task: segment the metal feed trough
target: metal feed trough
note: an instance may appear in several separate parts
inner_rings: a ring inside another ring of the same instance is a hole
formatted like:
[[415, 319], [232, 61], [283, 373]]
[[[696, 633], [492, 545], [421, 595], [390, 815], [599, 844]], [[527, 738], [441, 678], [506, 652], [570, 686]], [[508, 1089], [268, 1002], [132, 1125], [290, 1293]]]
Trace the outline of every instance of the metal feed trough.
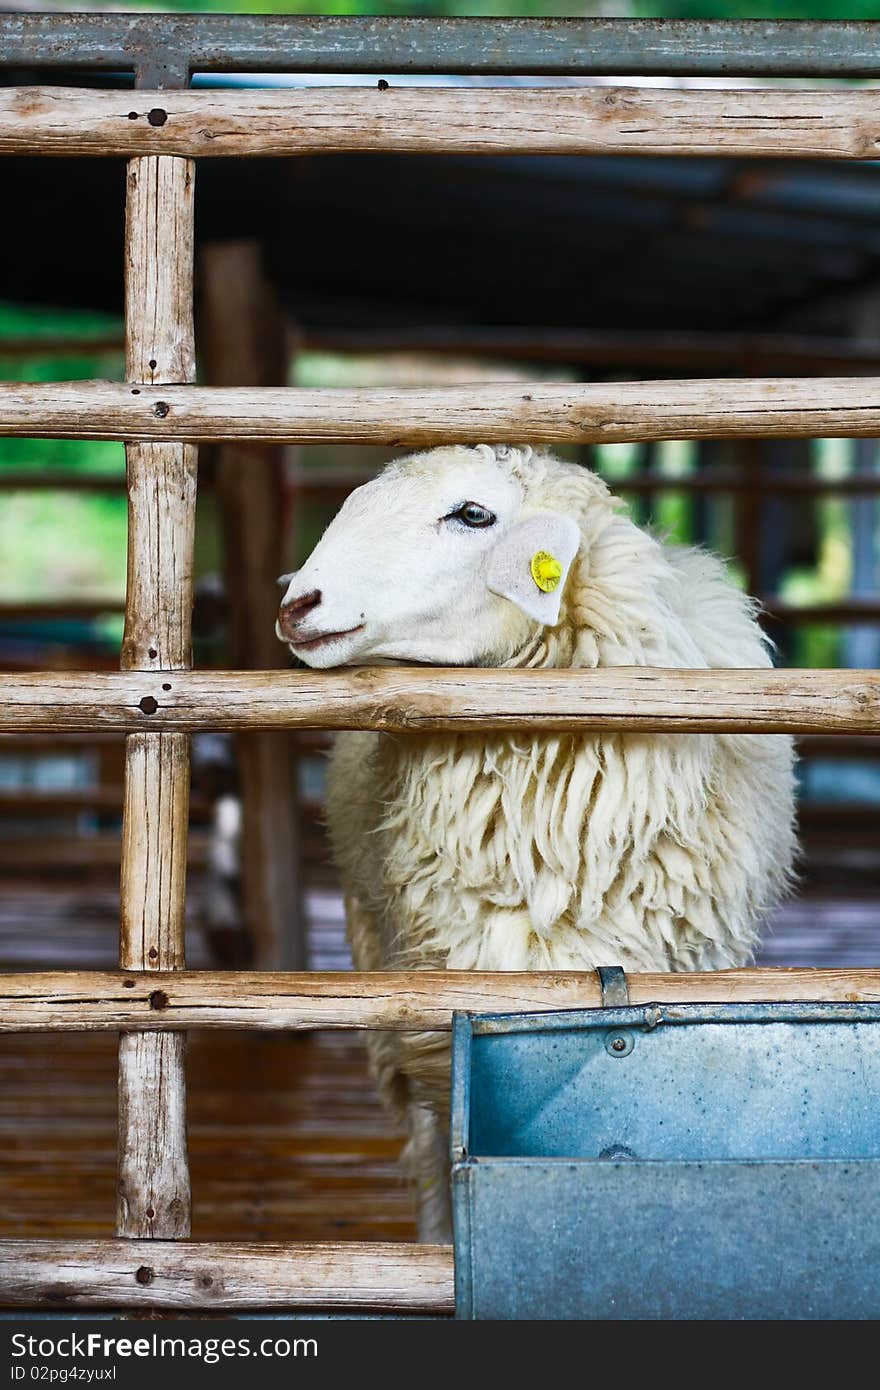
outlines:
[[748, 1004], [627, 1007], [534, 1015], [455, 1016], [453, 1052], [453, 1166], [457, 1316], [478, 1319], [875, 1318], [880, 1310], [880, 1007], [872, 1004]]

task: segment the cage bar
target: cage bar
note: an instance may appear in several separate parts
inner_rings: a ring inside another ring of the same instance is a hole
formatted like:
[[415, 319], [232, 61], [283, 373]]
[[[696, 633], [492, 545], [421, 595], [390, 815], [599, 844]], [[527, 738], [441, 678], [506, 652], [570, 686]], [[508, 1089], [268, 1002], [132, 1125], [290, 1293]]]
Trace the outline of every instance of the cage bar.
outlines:
[[791, 437], [874, 437], [880, 434], [880, 377], [823, 378], [821, 394], [811, 378], [731, 379], [636, 381], [594, 384], [531, 382], [463, 386], [354, 388], [143, 386], [99, 381], [0, 385], [0, 436], [198, 442], [233, 440], [319, 444], [363, 444], [422, 447], [455, 442], [613, 443], [658, 440]]
[[[302, 972], [186, 971], [181, 973], [132, 971], [104, 972], [63, 971], [0, 975], [0, 1032], [109, 1031], [119, 1028], [179, 1031], [187, 1028], [285, 1030], [336, 1029], [373, 1029], [449, 1031], [454, 1010], [482, 1013], [534, 1012], [599, 1007], [603, 998], [595, 971], [539, 972], [429, 971], [369, 972]], [[634, 1004], [803, 1002], [831, 1001], [843, 1004], [880, 1001], [880, 969], [750, 968], [687, 974], [628, 973], [629, 996]]]
[[[183, 969], [185, 964], [185, 898], [190, 770], [188, 736], [180, 732], [131, 732], [126, 739], [121, 881], [120, 966], [124, 969]], [[126, 446], [129, 514], [128, 584], [121, 663], [125, 671], [172, 672], [191, 666], [191, 610], [197, 455], [191, 446], [175, 442]], [[128, 381], [149, 383], [192, 380], [195, 373], [193, 326], [193, 165], [184, 158], [145, 155], [128, 165], [125, 240], [126, 292], [126, 365]], [[117, 1234], [127, 1237], [185, 1237], [190, 1232], [190, 1185], [186, 1144], [185, 1037], [121, 1032], [119, 1047]]]
[[607, 729], [636, 731], [867, 734], [880, 732], [880, 672], [873, 670], [726, 669], [692, 670], [631, 667], [587, 669], [370, 668], [327, 671], [227, 671], [91, 673], [45, 672], [6, 675], [0, 695], [0, 733], [110, 731], [191, 732], [205, 727], [229, 731], [248, 729], [377, 729], [390, 732], [526, 728], [532, 731], [579, 732]]
[[342, 152], [394, 152], [471, 155], [625, 155], [629, 154], [875, 160], [880, 148], [880, 103], [874, 91], [680, 90], [625, 88], [378, 88], [375, 84], [362, 88], [338, 88], [125, 92], [53, 87], [0, 89], [0, 154], [108, 156], [158, 154], [205, 157], [280, 156]]
[[42, 1306], [50, 1308], [260, 1309], [298, 1307], [348, 1310], [389, 1309], [400, 1312], [450, 1313], [454, 1306], [452, 1247], [442, 1246], [355, 1242], [296, 1244], [135, 1240], [48, 1240], [0, 1240], [0, 1306]]
[[175, 14], [18, 14], [0, 17], [0, 50], [4, 67], [130, 71], [180, 83], [193, 71], [216, 72], [434, 73], [529, 74], [537, 76], [630, 75], [877, 76], [880, 72], [880, 52], [874, 23], [752, 20], [720, 21], [597, 19], [512, 19]]

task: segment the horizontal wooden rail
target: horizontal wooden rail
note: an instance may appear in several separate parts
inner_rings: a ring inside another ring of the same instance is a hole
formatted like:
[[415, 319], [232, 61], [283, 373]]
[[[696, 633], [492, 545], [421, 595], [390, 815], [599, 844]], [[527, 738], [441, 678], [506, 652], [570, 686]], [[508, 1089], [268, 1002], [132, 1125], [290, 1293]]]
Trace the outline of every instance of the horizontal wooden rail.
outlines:
[[[494, 327], [443, 324], [387, 329], [379, 326], [351, 329], [335, 326], [298, 325], [291, 337], [291, 354], [307, 349], [349, 355], [421, 354], [535, 362], [591, 364], [606, 369], [645, 368], [649, 363], [686, 372], [714, 369], [753, 375], [827, 375], [876, 374], [880, 369], [880, 342], [824, 335], [768, 332], [613, 330], [593, 331], [552, 326]], [[0, 362], [27, 357], [40, 359], [119, 355], [125, 353], [122, 335], [59, 337], [32, 335], [0, 338]], [[112, 475], [94, 475], [96, 484], [112, 479]], [[89, 475], [66, 475], [83, 479]]]
[[823, 827], [839, 831], [859, 832], [876, 842], [877, 829], [880, 822], [880, 804], [870, 802], [829, 800], [825, 801], [802, 801], [798, 807], [798, 819], [801, 829], [812, 827]]
[[[119, 785], [106, 784], [65, 788], [37, 787], [0, 787], [0, 816], [19, 816], [25, 818], [34, 815], [47, 815], [87, 812], [122, 813], [124, 801], [124, 788]], [[191, 793], [189, 803], [190, 819], [204, 822], [210, 815], [210, 803], [203, 793]], [[318, 808], [315, 804], [314, 812], [317, 816]]]
[[[876, 340], [775, 332], [586, 330], [547, 326], [489, 327], [443, 324], [389, 329], [380, 326], [354, 329], [300, 325], [291, 337], [291, 351], [314, 350], [349, 355], [421, 354], [567, 364], [595, 365], [604, 370], [634, 368], [644, 371], [648, 364], [688, 372], [710, 369], [752, 375], [827, 375], [876, 374], [880, 369], [880, 344]], [[54, 359], [123, 355], [124, 345], [121, 335], [66, 337], [36, 336], [0, 337], [0, 362], [23, 358]], [[111, 475], [95, 475], [98, 482]]]
[[880, 148], [880, 104], [874, 91], [614, 88], [402, 88], [373, 86], [299, 90], [100, 91], [46, 87], [10, 88], [0, 93], [0, 154], [88, 155], [281, 156], [346, 151], [482, 154], [651, 154], [876, 159]]
[[[8, 878], [18, 875], [38, 874], [45, 878], [60, 874], [67, 875], [112, 869], [118, 875], [122, 851], [121, 836], [110, 831], [80, 835], [43, 833], [0, 837], [0, 872]], [[190, 867], [201, 867], [209, 863], [211, 846], [209, 833], [198, 832], [188, 835], [187, 856]]]
[[123, 612], [124, 599], [111, 596], [88, 598], [61, 598], [41, 602], [0, 600], [0, 623], [57, 622], [91, 621], [99, 617]]
[[[734, 475], [720, 470], [717, 474], [711, 470], [679, 476], [655, 474], [645, 471], [622, 478], [606, 479], [613, 492], [645, 494], [679, 492], [688, 494], [743, 493], [776, 496], [874, 496], [880, 494], [880, 472], [873, 474], [851, 474], [841, 477], [826, 477], [813, 475], [791, 476], [767, 474], [756, 469], [753, 473], [743, 470]], [[317, 479], [322, 476], [316, 471]]]
[[[849, 738], [845, 736], [829, 737], [822, 735], [805, 735], [798, 740], [799, 755], [803, 757], [866, 758], [875, 759], [880, 758], [880, 738], [864, 737]], [[329, 746], [329, 735], [324, 746]]]
[[317, 1308], [349, 1310], [388, 1309], [413, 1312], [450, 1313], [454, 1307], [453, 1252], [449, 1246], [349, 1242], [302, 1244], [167, 1241], [155, 1239], [35, 1240], [0, 1240], [0, 1306], [56, 1308], [89, 1307], [180, 1309]]
[[763, 602], [766, 618], [788, 625], [849, 625], [876, 624], [880, 619], [880, 598], [876, 599], [854, 597], [833, 603], [794, 605], [771, 597]]
[[[875, 340], [854, 340], [841, 337], [771, 333], [748, 334], [717, 331], [670, 332], [614, 330], [603, 332], [552, 327], [490, 328], [439, 325], [393, 329], [354, 329], [301, 325], [287, 334], [292, 357], [303, 351], [317, 351], [349, 356], [427, 355], [538, 363], [592, 365], [607, 371], [632, 369], [643, 375], [652, 365], [687, 374], [697, 371], [730, 372], [740, 375], [876, 375], [880, 368], [880, 347]], [[26, 358], [48, 360], [81, 357], [123, 356], [125, 346], [120, 338], [58, 339], [39, 336], [0, 338], [0, 363]]]
[[292, 353], [305, 349], [345, 354], [420, 354], [595, 366], [601, 371], [635, 369], [641, 374], [651, 366], [682, 373], [713, 371], [758, 376], [876, 374], [880, 367], [880, 343], [876, 340], [790, 332], [690, 331], [562, 328], [549, 324], [512, 327], [445, 324], [412, 325], [388, 328], [379, 324], [355, 328], [300, 324], [292, 337]]
[[124, 342], [121, 334], [112, 334], [72, 336], [41, 334], [0, 337], [0, 362], [26, 357], [42, 359], [75, 358], [120, 355], [124, 354]]
[[[222, 1029], [373, 1029], [449, 1031], [453, 1012], [539, 1012], [600, 1006], [602, 997], [595, 972], [502, 972], [423, 971], [371, 973], [339, 972], [64, 972], [0, 974], [0, 1032]], [[880, 969], [764, 969], [750, 968], [691, 974], [628, 974], [630, 1000], [635, 1004], [802, 1001], [869, 1002], [880, 1000]]]
[[810, 378], [735, 379], [629, 382], [606, 384], [514, 383], [428, 388], [309, 389], [305, 388], [219, 388], [177, 385], [140, 387], [100, 381], [0, 385], [0, 436], [206, 442], [228, 439], [312, 443], [362, 443], [421, 446], [449, 442], [611, 442], [695, 438], [760, 437], [872, 437], [880, 434], [880, 377], [828, 378], [819, 385]]
[[[101, 733], [73, 732], [66, 734], [0, 734], [0, 754], [11, 753], [21, 755], [57, 752], [65, 747], [74, 748], [78, 750], [121, 747], [124, 736], [120, 733]], [[4, 673], [3, 680], [7, 678], [8, 673]]]
[[[623, 495], [634, 493], [640, 495], [675, 493], [690, 495], [742, 493], [801, 497], [880, 496], [880, 474], [854, 474], [838, 477], [767, 475], [755, 470], [753, 474], [743, 471], [734, 474], [720, 470], [717, 474], [713, 471], [680, 475], [656, 474], [645, 471], [623, 477], [605, 477], [612, 492]], [[314, 498], [333, 503], [376, 476], [376, 472], [331, 466], [327, 468], [298, 469], [287, 475], [286, 484], [301, 497]], [[605, 476], [600, 462], [594, 468], [601, 476]], [[0, 492], [8, 485], [0, 475]]]
[[880, 733], [880, 672], [873, 670], [680, 670], [631, 667], [594, 670], [502, 670], [458, 668], [359, 668], [326, 672], [295, 671], [233, 672], [11, 673], [0, 686], [0, 733], [122, 729], [171, 731], [320, 728], [377, 729], [394, 732], [522, 728], [534, 731], [584, 731], [598, 729], [669, 732]]
[[95, 811], [121, 813], [123, 798], [122, 788], [113, 786], [92, 786], [54, 789], [29, 787], [14, 788], [0, 787], [0, 816], [18, 816], [24, 818], [36, 815], [48, 816], [59, 814]]
[[105, 494], [126, 493], [126, 479], [124, 474], [81, 473], [70, 469], [51, 469], [47, 470], [19, 470], [0, 473], [0, 492], [13, 491], [49, 491], [82, 492]]

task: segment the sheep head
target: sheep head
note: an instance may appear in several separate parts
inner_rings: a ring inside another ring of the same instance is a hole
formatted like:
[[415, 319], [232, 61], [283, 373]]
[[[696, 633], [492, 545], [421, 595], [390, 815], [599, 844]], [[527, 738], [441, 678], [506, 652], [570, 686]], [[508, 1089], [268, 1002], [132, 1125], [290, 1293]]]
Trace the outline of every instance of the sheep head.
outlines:
[[531, 452], [479, 446], [442, 448], [399, 461], [350, 495], [301, 569], [281, 581], [287, 584], [276, 625], [277, 634], [302, 661], [315, 668], [403, 661], [450, 665], [501, 664], [540, 627], [557, 624], [565, 581], [581, 540], [579, 526], [568, 516], [541, 506], [529, 487], [522, 463]]

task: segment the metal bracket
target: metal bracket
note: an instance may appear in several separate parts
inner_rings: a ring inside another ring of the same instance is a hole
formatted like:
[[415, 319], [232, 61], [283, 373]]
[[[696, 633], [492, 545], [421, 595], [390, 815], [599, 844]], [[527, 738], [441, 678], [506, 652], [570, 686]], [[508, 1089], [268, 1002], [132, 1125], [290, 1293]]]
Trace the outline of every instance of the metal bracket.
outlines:
[[620, 966], [596, 967], [601, 993], [601, 1004], [603, 1008], [625, 1007], [630, 1004], [630, 1000], [625, 970]]

